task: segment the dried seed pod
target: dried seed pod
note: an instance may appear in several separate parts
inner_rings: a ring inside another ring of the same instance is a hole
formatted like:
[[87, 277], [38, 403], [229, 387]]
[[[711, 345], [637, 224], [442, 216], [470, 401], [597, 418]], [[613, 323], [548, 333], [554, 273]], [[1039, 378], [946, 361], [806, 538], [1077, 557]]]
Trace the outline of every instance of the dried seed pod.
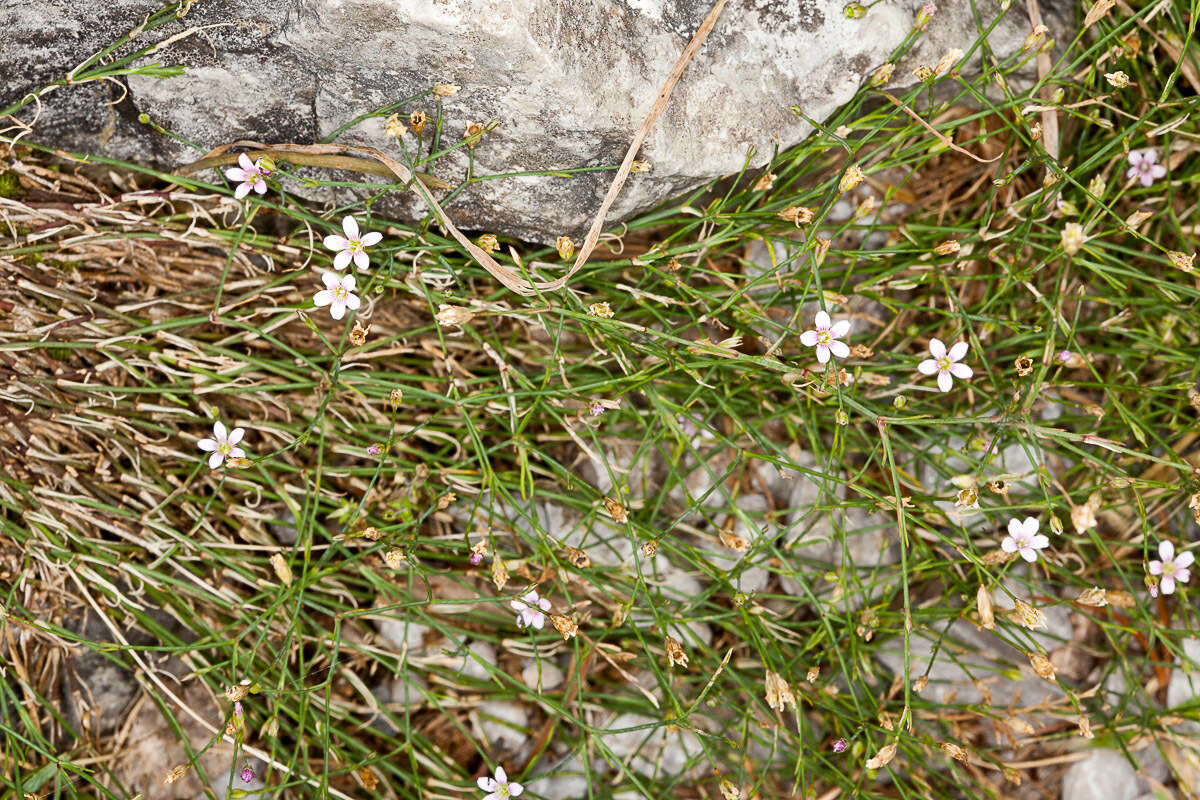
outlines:
[[688, 657], [679, 641], [667, 634], [664, 641], [668, 664], [673, 667], [680, 666], [686, 669], [688, 665]]

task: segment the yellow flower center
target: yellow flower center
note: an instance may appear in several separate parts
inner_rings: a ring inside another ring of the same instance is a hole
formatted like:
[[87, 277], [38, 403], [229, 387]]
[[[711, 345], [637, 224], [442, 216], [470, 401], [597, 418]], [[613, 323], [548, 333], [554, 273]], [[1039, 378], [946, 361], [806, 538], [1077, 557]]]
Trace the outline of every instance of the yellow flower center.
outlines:
[[817, 331], [818, 339], [818, 344], [823, 345], [828, 345], [831, 340], [831, 336], [829, 330]]
[[227, 440], [222, 442], [218, 443], [217, 451], [223, 455], [228, 456], [231, 452], [232, 446]]
[[348, 240], [347, 247], [348, 251], [356, 254], [365, 251], [360, 239], [352, 239]]
[[948, 357], [944, 357], [937, 360], [937, 364], [939, 371], [949, 371], [950, 367], [952, 363]]
[[1169, 561], [1163, 563], [1162, 572], [1163, 577], [1173, 577], [1176, 571], [1175, 564]]
[[343, 287], [340, 286], [332, 290], [334, 298], [341, 300], [346, 298], [347, 294], [347, 290]]

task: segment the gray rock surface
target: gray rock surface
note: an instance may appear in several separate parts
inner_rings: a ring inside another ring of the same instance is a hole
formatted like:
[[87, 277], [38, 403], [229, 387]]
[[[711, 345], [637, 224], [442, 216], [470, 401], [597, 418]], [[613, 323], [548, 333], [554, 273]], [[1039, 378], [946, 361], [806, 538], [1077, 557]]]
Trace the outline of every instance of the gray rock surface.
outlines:
[[1097, 749], [1086, 759], [1075, 763], [1067, 771], [1063, 780], [1062, 800], [1134, 800], [1139, 794], [1138, 781], [1134, 769], [1124, 755], [1117, 751], [1108, 749]]
[[[459, 84], [462, 91], [445, 99], [443, 145], [459, 140], [470, 122], [499, 124], [474, 150], [477, 174], [617, 164], [675, 61], [712, 5], [706, 0], [469, 0], [381, 3], [368, 0], [231, 0], [190, 6], [186, 17], [140, 33], [132, 46], [149, 47], [193, 28], [145, 60], [186, 67], [184, 75], [166, 80], [137, 74], [120, 83], [88, 82], [45, 94], [34, 138], [63, 147], [174, 167], [199, 155], [196, 151], [137, 122], [139, 112], [204, 150], [243, 138], [312, 144], [360, 115], [429, 89], [436, 82]], [[847, 100], [908, 35], [922, 0], [891, 0], [873, 5], [862, 19], [847, 19], [843, 0], [732, 0], [683, 77], [641, 153], [654, 169], [632, 177], [609, 218], [620, 219], [698, 184], [739, 170], [752, 149], [751, 167], [762, 167], [777, 145], [789, 146], [806, 136], [811, 126], [791, 108], [822, 121]], [[59, 0], [16, 0], [5, 5], [6, 45], [0, 56], [0, 74], [19, 77], [0, 86], [0, 108], [54, 81], [138, 25], [161, 6], [156, 0], [114, 0], [100, 5]], [[448, 208], [462, 228], [491, 230], [546, 241], [585, 229], [612, 176], [606, 171], [566, 178], [526, 177], [475, 183]], [[972, 3], [946, 3], [904, 64], [933, 64], [951, 47], [969, 49], [977, 31]], [[1016, 3], [989, 37], [1000, 59], [1015, 51], [1030, 28]], [[348, 129], [340, 140], [398, 150], [378, 116]], [[434, 171], [451, 182], [463, 177], [467, 155], [461, 150], [439, 161]], [[419, 209], [409, 194], [392, 194], [378, 208], [388, 214], [410, 214]], [[1064, 0], [1042, 1], [1042, 13], [1052, 19], [1075, 6]], [[976, 4], [985, 28], [1000, 11]], [[436, 110], [431, 97], [401, 111]], [[912, 82], [903, 64], [894, 80]], [[405, 141], [411, 152], [419, 143], [410, 131]], [[317, 189], [315, 199], [333, 199]]]

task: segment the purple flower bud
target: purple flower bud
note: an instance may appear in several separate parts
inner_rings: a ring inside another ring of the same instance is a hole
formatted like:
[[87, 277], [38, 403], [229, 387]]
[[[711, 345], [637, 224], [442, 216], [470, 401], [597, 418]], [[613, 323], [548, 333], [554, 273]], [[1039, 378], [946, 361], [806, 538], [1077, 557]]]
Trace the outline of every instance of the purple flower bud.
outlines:
[[380, 455], [383, 451], [383, 446], [377, 443], [373, 443], [367, 447], [367, 453], [372, 456], [376, 456]]
[[1058, 361], [1062, 364], [1069, 364], [1073, 358], [1073, 353], [1068, 350], [1063, 350], [1058, 353], [1056, 357]]
[[840, 738], [833, 743], [832, 748], [835, 753], [842, 753], [847, 749], [848, 745], [845, 739]]
[[473, 566], [477, 566], [481, 564], [483, 560], [483, 555], [477, 552], [473, 552], [469, 557], [469, 561]]
[[597, 401], [592, 403], [589, 409], [590, 415], [594, 417], [602, 415], [605, 411], [605, 407], [601, 403]]
[[254, 776], [253, 771], [250, 766], [244, 766], [241, 772], [241, 780], [245, 783], [249, 783], [253, 780]]
[[240, 719], [243, 715], [243, 709], [242, 705], [240, 701], [235, 701], [234, 706], [234, 717]]

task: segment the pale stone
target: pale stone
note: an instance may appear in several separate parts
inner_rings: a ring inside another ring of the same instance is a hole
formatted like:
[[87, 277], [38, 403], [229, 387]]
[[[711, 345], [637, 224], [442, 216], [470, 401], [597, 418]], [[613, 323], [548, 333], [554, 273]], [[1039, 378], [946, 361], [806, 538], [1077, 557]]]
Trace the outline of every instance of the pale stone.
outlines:
[[1084, 760], [1071, 765], [1063, 777], [1062, 800], [1133, 800], [1139, 795], [1138, 780], [1133, 767], [1122, 753], [1108, 749], [1096, 749]]

